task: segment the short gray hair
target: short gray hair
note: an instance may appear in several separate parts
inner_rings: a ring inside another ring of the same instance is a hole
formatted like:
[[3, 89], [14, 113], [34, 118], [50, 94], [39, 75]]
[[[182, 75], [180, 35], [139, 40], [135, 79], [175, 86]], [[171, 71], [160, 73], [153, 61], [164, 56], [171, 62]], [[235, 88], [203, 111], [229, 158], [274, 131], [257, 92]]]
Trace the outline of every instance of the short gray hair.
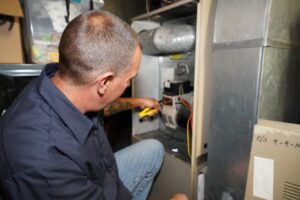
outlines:
[[59, 46], [59, 72], [62, 76], [72, 80], [76, 84], [87, 84], [98, 75], [109, 70], [116, 74], [124, 72], [130, 65], [134, 55], [136, 48], [139, 44], [137, 35], [128, 24], [116, 16], [106, 11], [92, 11], [80, 15], [70, 22], [63, 32]]

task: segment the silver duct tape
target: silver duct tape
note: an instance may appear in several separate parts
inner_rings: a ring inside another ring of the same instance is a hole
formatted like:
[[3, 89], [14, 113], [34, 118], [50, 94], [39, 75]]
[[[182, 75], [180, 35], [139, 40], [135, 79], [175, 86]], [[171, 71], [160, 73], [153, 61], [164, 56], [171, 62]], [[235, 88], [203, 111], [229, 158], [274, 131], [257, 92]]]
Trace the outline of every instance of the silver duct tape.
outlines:
[[162, 27], [150, 30], [140, 32], [139, 35], [143, 48], [143, 53], [148, 55], [176, 53], [181, 53], [190, 51], [194, 49], [195, 43], [195, 30], [194, 26], [188, 25], [174, 25], [172, 26]]

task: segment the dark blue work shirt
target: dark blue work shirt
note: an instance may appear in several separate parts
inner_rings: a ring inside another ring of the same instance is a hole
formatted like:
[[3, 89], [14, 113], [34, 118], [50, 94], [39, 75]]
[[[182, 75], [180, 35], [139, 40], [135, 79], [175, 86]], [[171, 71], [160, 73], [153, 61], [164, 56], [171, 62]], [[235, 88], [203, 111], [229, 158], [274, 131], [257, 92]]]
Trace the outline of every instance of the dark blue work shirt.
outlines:
[[41, 75], [26, 87], [0, 120], [0, 178], [1, 182], [0, 186], [1, 194], [8, 199], [23, 199], [27, 200], [40, 199], [65, 199], [87, 200], [102, 199], [111, 200], [118, 199], [120, 200], [131, 199], [131, 194], [123, 184], [119, 178], [116, 164], [113, 153], [105, 135], [103, 128], [96, 123], [96, 118], [83, 115], [64, 95], [52, 82], [50, 78], [57, 70], [57, 64], [51, 64], [46, 66]]

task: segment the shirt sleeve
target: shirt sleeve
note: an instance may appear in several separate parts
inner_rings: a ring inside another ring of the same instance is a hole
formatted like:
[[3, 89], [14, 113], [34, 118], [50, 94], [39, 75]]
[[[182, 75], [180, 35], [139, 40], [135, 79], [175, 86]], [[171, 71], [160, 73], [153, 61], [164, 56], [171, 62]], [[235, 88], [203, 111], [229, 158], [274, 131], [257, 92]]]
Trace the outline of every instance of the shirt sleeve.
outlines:
[[6, 192], [5, 192], [8, 199], [44, 199], [83, 200], [100, 200], [105, 199], [101, 185], [101, 180], [89, 180], [86, 175], [76, 164], [71, 161], [64, 160], [62, 161], [58, 161], [54, 163], [51, 163], [46, 166], [38, 168], [31, 168], [24, 171], [14, 174], [14, 176], [2, 182], [2, 186]]

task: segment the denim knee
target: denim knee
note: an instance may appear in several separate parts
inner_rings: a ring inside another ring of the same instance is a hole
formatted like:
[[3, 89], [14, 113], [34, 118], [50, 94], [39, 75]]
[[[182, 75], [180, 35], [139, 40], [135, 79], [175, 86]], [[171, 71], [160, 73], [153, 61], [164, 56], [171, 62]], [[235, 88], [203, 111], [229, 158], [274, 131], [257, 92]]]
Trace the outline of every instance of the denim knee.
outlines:
[[160, 168], [164, 158], [165, 151], [163, 146], [161, 142], [155, 139], [146, 139], [142, 141], [141, 144], [148, 152], [150, 156], [149, 160], [150, 159], [152, 159], [152, 160], [155, 165], [154, 168], [156, 169], [153, 171], [157, 172]]

